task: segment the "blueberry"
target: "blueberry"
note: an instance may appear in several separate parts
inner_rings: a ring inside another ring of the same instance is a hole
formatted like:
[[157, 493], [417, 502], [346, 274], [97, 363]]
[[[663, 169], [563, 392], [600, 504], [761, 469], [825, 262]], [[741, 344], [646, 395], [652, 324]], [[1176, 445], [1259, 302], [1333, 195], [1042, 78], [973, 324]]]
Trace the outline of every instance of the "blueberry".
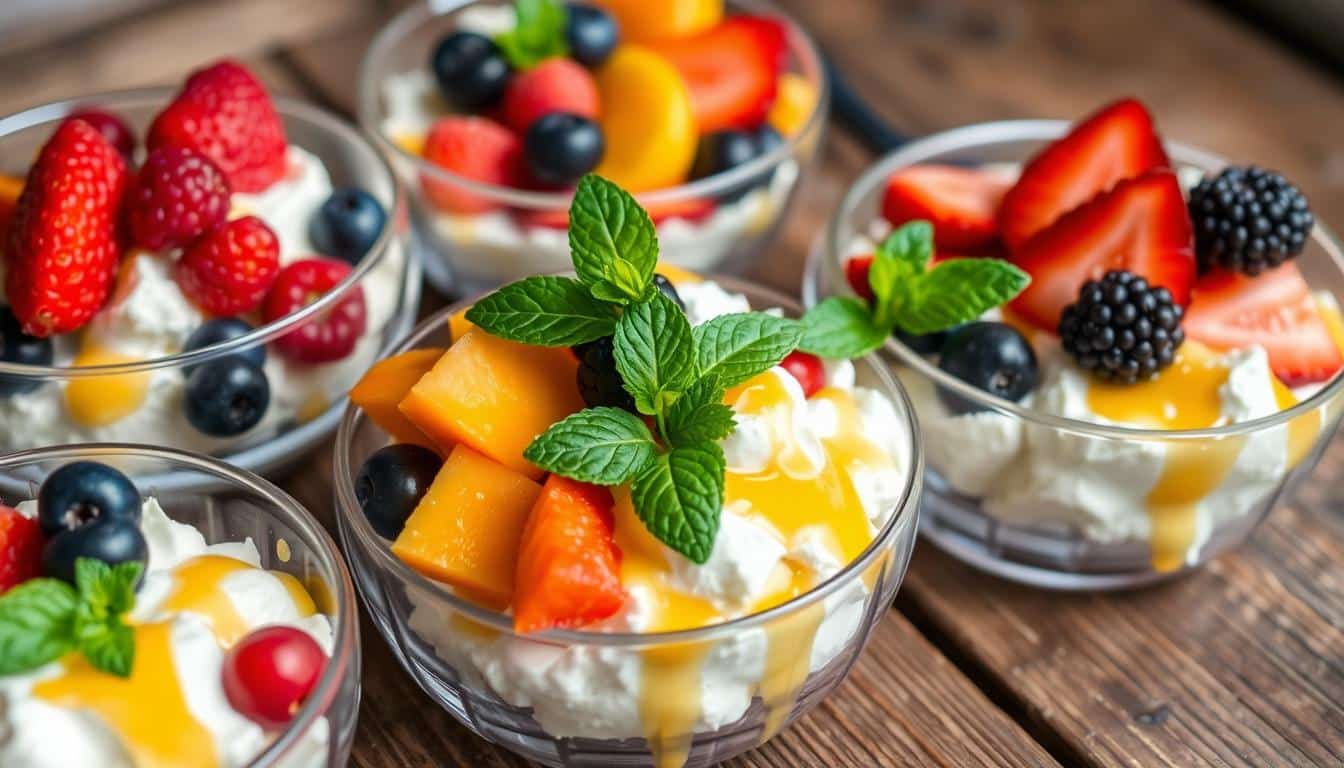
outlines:
[[709, 134], [700, 140], [691, 171], [692, 178], [699, 179], [729, 170], [749, 162], [759, 156], [759, 146], [755, 136], [751, 132], [736, 130], [726, 130]]
[[571, 57], [587, 67], [596, 67], [604, 63], [613, 51], [619, 41], [619, 32], [617, 24], [613, 16], [601, 9], [586, 4], [570, 4], [568, 7], [565, 34]]
[[768, 124], [765, 124], [756, 130], [755, 137], [757, 148], [758, 156], [763, 156], [769, 153], [785, 143], [784, 137], [774, 128]]
[[[30, 336], [22, 332], [20, 323], [8, 307], [0, 307], [0, 362], [24, 365], [49, 366], [53, 360], [53, 345], [50, 339]], [[31, 391], [41, 387], [43, 382], [39, 380], [24, 379], [0, 375], [0, 398]]]
[[313, 244], [320, 253], [343, 260], [353, 265], [358, 263], [369, 251], [383, 230], [386, 220], [386, 215], [381, 205], [371, 194], [359, 188], [350, 187], [335, 190], [309, 222], [308, 235]]
[[[183, 352], [190, 352], [222, 343], [245, 335], [255, 330], [248, 323], [238, 318], [219, 318], [206, 321], [189, 336], [183, 348]], [[243, 359], [259, 367], [265, 366], [266, 352], [263, 343], [238, 351], [232, 355]], [[183, 373], [188, 376], [202, 364], [184, 366]]]
[[909, 334], [897, 329], [893, 334], [900, 342], [918, 354], [923, 355], [932, 355], [938, 353], [942, 348], [948, 336], [949, 331], [940, 331], [928, 334], [920, 335]]
[[633, 399], [625, 389], [615, 366], [613, 337], [608, 336], [573, 348], [580, 360], [576, 378], [579, 391], [586, 404], [591, 407], [606, 406], [621, 408], [634, 413], [636, 409]]
[[[1035, 353], [1026, 338], [1012, 326], [996, 322], [972, 322], [950, 331], [942, 348], [939, 367], [946, 372], [982, 390], [1007, 400], [1018, 401], [1033, 389], [1037, 380], [1038, 371]], [[983, 409], [975, 404], [953, 393], [939, 389], [940, 398], [955, 413], [966, 413]]]
[[524, 157], [533, 176], [541, 183], [560, 186], [574, 182], [597, 166], [604, 154], [605, 144], [600, 128], [590, 119], [569, 113], [557, 112], [548, 114], [534, 121], [527, 130], [524, 139]]
[[362, 510], [376, 532], [387, 540], [395, 539], [400, 533], [407, 519], [428, 490], [443, 463], [438, 455], [426, 448], [412, 444], [397, 444], [382, 448], [365, 460], [355, 479], [355, 492]]
[[482, 35], [468, 32], [455, 32], [441, 40], [431, 54], [430, 67], [446, 100], [464, 110], [479, 110], [499, 102], [512, 73], [509, 65], [496, 43]]
[[75, 530], [66, 531], [49, 539], [42, 553], [42, 568], [46, 576], [61, 579], [71, 584], [75, 584], [75, 563], [78, 558], [91, 558], [113, 565], [125, 562], [147, 563], [148, 557], [147, 543], [137, 523], [132, 520], [112, 517], [91, 522]]
[[259, 423], [268, 409], [270, 397], [269, 384], [263, 369], [246, 360], [234, 355], [202, 364], [188, 377], [184, 399], [185, 414], [189, 423], [203, 434], [218, 437], [231, 437], [244, 433]]
[[654, 284], [658, 289], [662, 293], [685, 312], [686, 307], [685, 304], [671, 281], [661, 274], [655, 274], [653, 280]]
[[38, 522], [45, 536], [51, 537], [63, 532], [74, 531], [86, 525], [105, 519], [121, 519], [138, 526], [141, 506], [140, 494], [132, 482], [121, 472], [103, 464], [89, 461], [78, 461], [63, 466], [51, 473], [43, 483], [38, 492]]

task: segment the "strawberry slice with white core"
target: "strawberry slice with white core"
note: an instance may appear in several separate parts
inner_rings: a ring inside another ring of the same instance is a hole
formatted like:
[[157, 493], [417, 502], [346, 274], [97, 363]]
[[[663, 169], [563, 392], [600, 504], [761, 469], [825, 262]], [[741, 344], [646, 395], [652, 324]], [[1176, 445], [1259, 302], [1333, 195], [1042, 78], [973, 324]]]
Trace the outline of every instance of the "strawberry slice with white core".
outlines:
[[1146, 278], [1150, 284], [1167, 287], [1177, 305], [1187, 305], [1196, 270], [1189, 216], [1176, 176], [1168, 170], [1155, 170], [1137, 178], [1122, 181], [1111, 190], [1072, 211], [1029, 240], [1012, 257], [1012, 262], [1031, 275], [1032, 282], [1010, 305], [1015, 313], [1035, 326], [1055, 333], [1064, 307], [1076, 300], [1082, 284], [1089, 280], [1101, 278], [1107, 271], [1124, 269]]
[[939, 249], [975, 249], [991, 245], [998, 237], [997, 214], [1000, 203], [1012, 183], [1000, 175], [952, 166], [928, 164], [912, 166], [897, 172], [889, 178], [883, 200], [883, 215], [895, 228], [914, 220], [929, 220], [934, 227], [934, 242]]
[[1200, 278], [1195, 284], [1183, 324], [1188, 337], [1219, 350], [1233, 350], [1258, 345], [1265, 349], [1275, 376], [1291, 387], [1327, 380], [1344, 366], [1344, 357], [1330, 332], [1327, 322], [1296, 265], [1288, 263], [1253, 278], [1219, 268]]
[[1152, 169], [1168, 167], [1169, 163], [1147, 109], [1137, 100], [1125, 99], [1107, 106], [1075, 125], [1067, 136], [1051, 144], [1026, 164], [1017, 182], [1004, 197], [998, 213], [1001, 237], [1011, 251], [1019, 248], [1033, 235], [1047, 227], [1064, 214], [1112, 187], [1121, 180], [1138, 176]]

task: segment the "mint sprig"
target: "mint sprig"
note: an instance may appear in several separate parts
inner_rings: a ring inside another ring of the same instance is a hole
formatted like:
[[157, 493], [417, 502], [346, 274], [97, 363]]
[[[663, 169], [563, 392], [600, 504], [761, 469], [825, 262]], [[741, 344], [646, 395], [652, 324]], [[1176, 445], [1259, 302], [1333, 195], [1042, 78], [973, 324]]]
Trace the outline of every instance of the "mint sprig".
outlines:
[[683, 311], [664, 295], [658, 293], [651, 299], [631, 306], [622, 315], [616, 326], [613, 348], [616, 368], [641, 414], [656, 415], [663, 413], [696, 377], [696, 349], [691, 327]]
[[515, 0], [516, 23], [514, 28], [496, 36], [495, 41], [512, 67], [519, 70], [530, 69], [545, 59], [568, 55], [568, 50], [565, 33], [566, 13], [564, 5], [556, 0]]
[[925, 221], [912, 221], [897, 229], [878, 247], [867, 278], [875, 298], [871, 306], [854, 297], [834, 296], [821, 302], [804, 316], [804, 334], [798, 348], [827, 358], [849, 358], [864, 355], [880, 347], [895, 328], [917, 336], [944, 330], [970, 321], [1016, 297], [1030, 282], [1030, 275], [1004, 260], [988, 258], [949, 259], [929, 269], [934, 249], [932, 225]]
[[584, 284], [572, 278], [553, 276], [535, 276], [507, 285], [477, 301], [467, 312], [466, 319], [494, 335], [527, 344], [546, 346], [572, 346], [613, 334], [616, 326], [617, 314], [611, 305], [595, 298]]
[[99, 560], [81, 558], [76, 561], [75, 587], [56, 579], [44, 578], [32, 579], [12, 589], [0, 598], [0, 675], [16, 674], [33, 670], [75, 651], [82, 653], [96, 669], [121, 677], [130, 676], [135, 656], [134, 633], [122, 620], [134, 605], [136, 585], [143, 571], [143, 563], [133, 562], [111, 566]]

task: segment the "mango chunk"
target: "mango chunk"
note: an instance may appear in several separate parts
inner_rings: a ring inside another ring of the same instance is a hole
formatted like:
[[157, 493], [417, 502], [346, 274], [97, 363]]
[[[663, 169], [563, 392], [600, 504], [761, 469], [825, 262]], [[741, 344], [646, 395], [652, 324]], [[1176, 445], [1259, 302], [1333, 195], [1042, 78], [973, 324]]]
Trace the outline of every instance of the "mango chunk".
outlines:
[[350, 400], [364, 410], [372, 421], [389, 434], [396, 442], [417, 444], [436, 449], [435, 443], [418, 428], [397, 407], [412, 388], [434, 365], [445, 352], [441, 347], [412, 350], [381, 361], [372, 366], [350, 392]]
[[392, 546], [392, 552], [406, 564], [430, 578], [452, 585], [490, 608], [503, 609], [511, 602], [520, 540], [528, 518], [543, 486], [463, 445], [458, 445], [451, 453], [426, 494], [409, 517], [404, 528]]
[[569, 349], [527, 346], [492, 336], [478, 328], [471, 329], [455, 342], [412, 389], [398, 406], [403, 414], [446, 453], [459, 442], [530, 478], [539, 479], [544, 473], [522, 457], [527, 446], [550, 426], [584, 407], [576, 382], [578, 362]]
[[451, 315], [448, 320], [450, 339], [455, 341], [465, 335], [468, 331], [476, 326], [465, 317], [470, 308], [470, 306]]
[[[136, 412], [143, 404], [148, 394], [153, 373], [144, 372], [73, 378], [64, 390], [67, 412], [75, 423], [85, 427], [100, 427], [113, 424]], [[73, 367], [85, 367], [126, 364], [136, 362], [136, 358], [90, 345], [81, 350], [73, 360]]]

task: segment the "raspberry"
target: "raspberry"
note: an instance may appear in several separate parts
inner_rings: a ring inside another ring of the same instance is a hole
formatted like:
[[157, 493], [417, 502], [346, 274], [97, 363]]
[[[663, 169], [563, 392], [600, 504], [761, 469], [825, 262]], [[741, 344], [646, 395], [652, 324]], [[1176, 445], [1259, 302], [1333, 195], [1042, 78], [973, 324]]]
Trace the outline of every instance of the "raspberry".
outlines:
[[[521, 140], [507, 128], [486, 118], [476, 117], [446, 117], [435, 121], [427, 137], [423, 153], [428, 161], [457, 175], [482, 183], [508, 187], [518, 186], [521, 174]], [[426, 174], [422, 180], [425, 193], [436, 208], [457, 213], [481, 213], [496, 206], [491, 200], [468, 191], [455, 182], [439, 181]]]
[[38, 521], [25, 517], [14, 509], [0, 505], [0, 595], [16, 586], [40, 575], [44, 541]]
[[230, 188], [224, 174], [205, 156], [191, 149], [176, 147], [164, 147], [151, 151], [129, 188], [126, 207], [128, 228], [136, 245], [156, 251], [169, 247], [184, 246], [199, 236], [216, 228], [226, 220], [229, 209]]
[[133, 132], [121, 117], [108, 111], [95, 107], [81, 107], [68, 115], [65, 120], [79, 119], [88, 123], [108, 140], [128, 161], [134, 153], [136, 140]]
[[[341, 360], [351, 353], [366, 327], [366, 309], [362, 288], [356, 285], [327, 311], [306, 321], [297, 328], [273, 342], [275, 349], [286, 358], [296, 362], [314, 364]], [[277, 279], [262, 308], [264, 320], [270, 323], [296, 312], [321, 298], [351, 273], [350, 264], [334, 259], [311, 258], [298, 261], [286, 266]]]
[[275, 282], [279, 267], [279, 240], [260, 218], [249, 216], [231, 221], [197, 240], [186, 249], [177, 265], [176, 278], [183, 293], [202, 310], [213, 316], [227, 316], [245, 313], [257, 308]]

